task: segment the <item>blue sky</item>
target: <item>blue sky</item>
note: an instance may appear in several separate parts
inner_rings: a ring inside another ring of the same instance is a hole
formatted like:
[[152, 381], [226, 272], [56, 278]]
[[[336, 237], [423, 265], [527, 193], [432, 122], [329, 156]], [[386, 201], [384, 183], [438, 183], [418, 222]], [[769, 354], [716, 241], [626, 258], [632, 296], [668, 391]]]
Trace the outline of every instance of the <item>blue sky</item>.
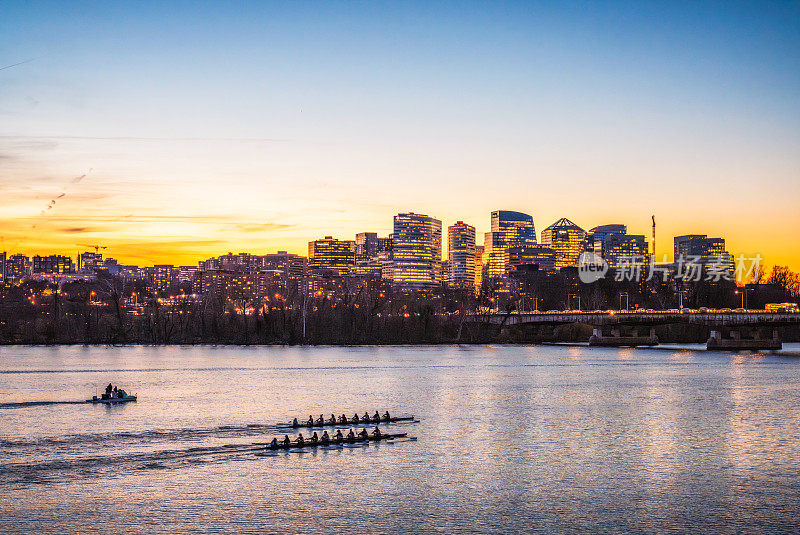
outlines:
[[[449, 225], [459, 218], [488, 231], [490, 210], [513, 209], [533, 214], [539, 231], [562, 216], [587, 228], [610, 222], [625, 222], [633, 232], [649, 233], [649, 214], [655, 213], [663, 233], [658, 252], [668, 252], [673, 234], [697, 232], [726, 236], [733, 252], [762, 253], [774, 262], [800, 264], [800, 251], [785, 242], [800, 231], [796, 207], [800, 188], [800, 3], [415, 3], [154, 3], [7, 2], [0, 7], [0, 67], [31, 59], [28, 63], [0, 70], [0, 212], [5, 249], [60, 249], [73, 254], [74, 243], [101, 241], [113, 244], [111, 255], [162, 261], [231, 249], [304, 251], [303, 242], [328, 234], [344, 238], [363, 230], [389, 231], [393, 213], [411, 210], [433, 214]], [[43, 216], [40, 208], [61, 193], [67, 194]], [[65, 183], [86, 172], [88, 177], [65, 193]], [[780, 229], [778, 237], [764, 238], [765, 230]]]

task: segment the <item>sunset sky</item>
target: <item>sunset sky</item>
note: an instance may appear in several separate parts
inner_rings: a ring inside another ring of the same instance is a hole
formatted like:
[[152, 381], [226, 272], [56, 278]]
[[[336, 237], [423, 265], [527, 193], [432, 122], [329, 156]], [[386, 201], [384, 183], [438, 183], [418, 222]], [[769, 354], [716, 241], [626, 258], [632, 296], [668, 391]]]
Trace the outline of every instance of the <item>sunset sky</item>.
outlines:
[[673, 235], [695, 233], [725, 237], [731, 253], [762, 254], [768, 264], [800, 264], [800, 3], [675, 2], [559, 3], [302, 2], [293, 4], [174, 2], [7, 2], [0, 5], [0, 252], [76, 254], [94, 243], [109, 247], [103, 253], [130, 264], [188, 263], [230, 251], [306, 253], [308, 240], [328, 235], [348, 240], [361, 230], [389, 234], [394, 213], [412, 211], [438, 216], [445, 227], [461, 219], [487, 232], [492, 209], [515, 210], [533, 214], [537, 232], [564, 216], [586, 229], [606, 223], [625, 223], [631, 233], [650, 234], [650, 214], [657, 216], [657, 253], [671, 255]]

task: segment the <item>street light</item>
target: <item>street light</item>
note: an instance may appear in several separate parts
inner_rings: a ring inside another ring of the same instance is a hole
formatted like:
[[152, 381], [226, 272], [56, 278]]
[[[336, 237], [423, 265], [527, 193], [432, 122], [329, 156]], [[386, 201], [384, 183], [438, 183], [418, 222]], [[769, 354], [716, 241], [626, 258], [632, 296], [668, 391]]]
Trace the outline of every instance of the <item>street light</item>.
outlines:
[[682, 310], [683, 308], [683, 301], [684, 293], [688, 292], [686, 291], [688, 290], [680, 290], [677, 292], [679, 296], [679, 309]]
[[735, 294], [741, 294], [741, 308], [745, 309], [746, 311], [749, 307], [747, 301], [747, 292], [750, 292], [754, 290], [753, 288], [747, 288], [745, 287], [741, 290], [736, 289]]

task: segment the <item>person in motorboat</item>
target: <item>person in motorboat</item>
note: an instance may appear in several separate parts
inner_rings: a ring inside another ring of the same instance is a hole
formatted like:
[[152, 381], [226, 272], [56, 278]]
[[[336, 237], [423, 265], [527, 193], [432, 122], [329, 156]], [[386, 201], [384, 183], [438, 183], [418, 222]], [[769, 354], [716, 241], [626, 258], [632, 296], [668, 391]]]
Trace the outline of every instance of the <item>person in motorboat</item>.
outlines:
[[303, 433], [299, 433], [297, 438], [296, 441], [296, 445], [301, 446], [302, 446], [305, 444], [305, 440], [302, 434]]
[[292, 443], [291, 442], [289, 438], [288, 435], [285, 435], [283, 440], [282, 442], [284, 446], [288, 446]]
[[330, 443], [330, 438], [327, 431], [324, 431], [320, 439], [320, 443], [324, 445], [326, 445]]
[[362, 429], [358, 435], [361, 440], [368, 440], [369, 436], [369, 435], [365, 427], [364, 429]]
[[382, 434], [379, 428], [378, 429], [377, 425], [372, 434], [374, 438], [379, 438], [383, 435]]
[[389, 421], [391, 419], [388, 411], [386, 411], [383, 417], [384, 422], [385, 421]]
[[365, 412], [365, 413], [362, 420], [365, 423], [369, 423], [370, 421], [370, 417], [368, 413], [369, 412]]
[[354, 441], [355, 439], [355, 434], [353, 430], [354, 429], [350, 429], [349, 433], [347, 434], [346, 439], [348, 441]]
[[336, 424], [336, 418], [335, 414], [331, 414], [331, 418], [329, 419], [327, 423], [330, 424]]
[[319, 444], [319, 440], [316, 430], [312, 435], [309, 440], [309, 442], [311, 445], [315, 445]]
[[320, 414], [316, 421], [316, 425], [320, 426], [324, 425], [325, 419], [324, 421], [324, 416], [321, 414]]
[[339, 417], [338, 422], [341, 424], [347, 424], [348, 422], [348, 420], [345, 414], [343, 414]]
[[337, 442], [342, 442], [344, 438], [341, 429], [337, 429], [337, 430], [334, 436], [334, 440]]
[[296, 417], [293, 419], [292, 426], [293, 427], [299, 427], [300, 425]]
[[309, 417], [306, 423], [307, 426], [313, 426], [314, 424], [314, 420], [313, 416], [309, 415]]
[[268, 447], [272, 449], [277, 449], [278, 447], [278, 445], [277, 438], [273, 438]]
[[356, 412], [351, 420], [351, 422], [349, 423], [358, 424], [360, 420], [359, 417], [359, 416]]

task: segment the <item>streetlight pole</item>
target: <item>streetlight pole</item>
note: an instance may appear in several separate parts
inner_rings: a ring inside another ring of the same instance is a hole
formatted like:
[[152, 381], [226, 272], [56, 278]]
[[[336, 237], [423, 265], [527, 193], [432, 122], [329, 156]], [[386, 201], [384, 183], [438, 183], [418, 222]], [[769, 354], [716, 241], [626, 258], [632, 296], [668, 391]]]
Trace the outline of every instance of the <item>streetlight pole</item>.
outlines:
[[741, 308], [745, 309], [745, 310], [749, 309], [749, 307], [747, 301], [747, 292], [753, 291], [753, 289], [744, 287], [741, 291], [736, 289], [735, 293], [737, 294], [741, 294]]

